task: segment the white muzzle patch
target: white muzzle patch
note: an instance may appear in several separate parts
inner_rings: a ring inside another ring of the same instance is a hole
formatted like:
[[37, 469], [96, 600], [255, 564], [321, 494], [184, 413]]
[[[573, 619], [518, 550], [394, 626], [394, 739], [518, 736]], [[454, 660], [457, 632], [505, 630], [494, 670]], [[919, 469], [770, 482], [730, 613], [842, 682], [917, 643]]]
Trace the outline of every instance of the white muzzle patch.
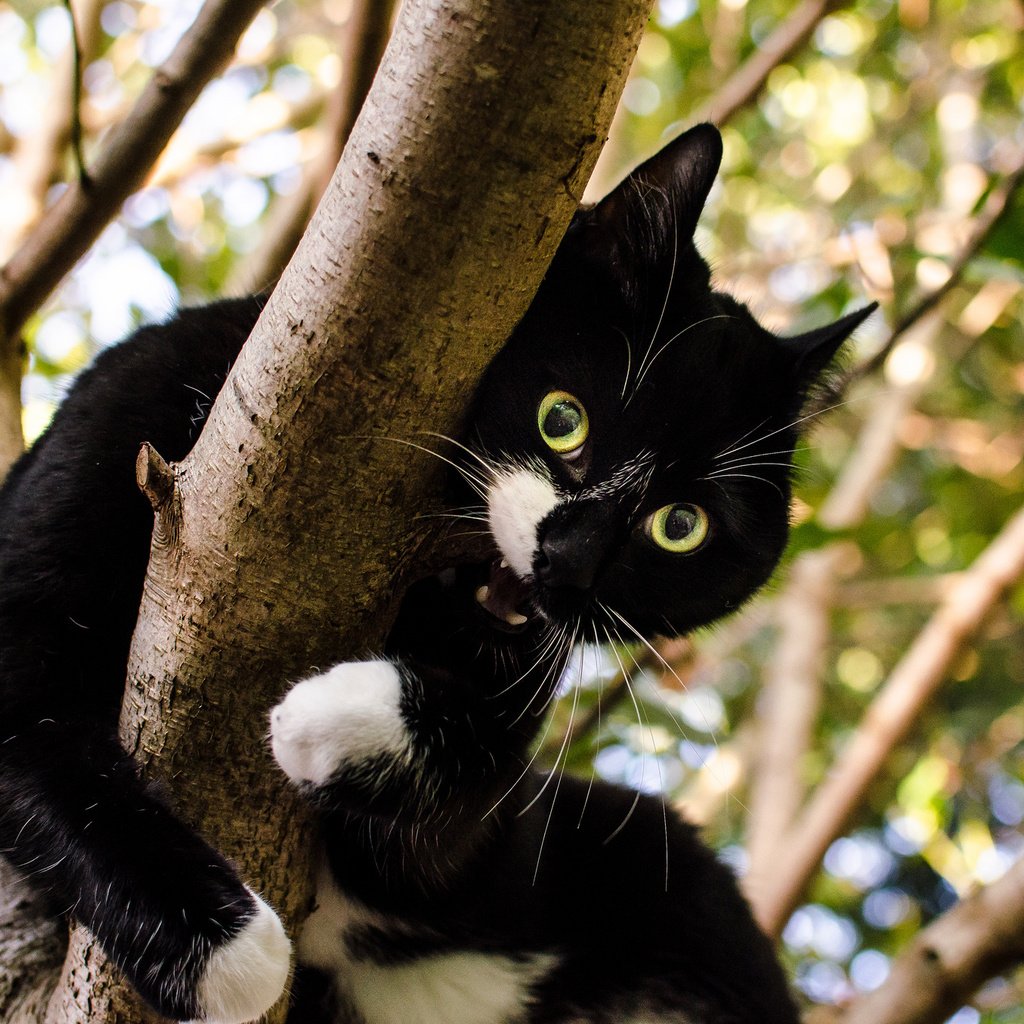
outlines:
[[522, 468], [498, 471], [487, 492], [488, 521], [491, 533], [502, 555], [521, 579], [531, 575], [534, 555], [537, 548], [537, 532], [541, 521], [560, 501], [553, 484], [547, 476], [535, 470]]

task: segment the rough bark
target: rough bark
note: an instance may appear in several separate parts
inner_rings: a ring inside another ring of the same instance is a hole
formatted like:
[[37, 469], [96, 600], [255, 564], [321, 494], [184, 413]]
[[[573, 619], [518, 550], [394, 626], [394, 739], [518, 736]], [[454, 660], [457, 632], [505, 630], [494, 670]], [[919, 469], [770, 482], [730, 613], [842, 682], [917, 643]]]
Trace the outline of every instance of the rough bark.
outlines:
[[[410, 526], [436, 489], [438, 470], [383, 437], [423, 440], [420, 430], [455, 431], [469, 389], [531, 299], [591, 169], [649, 11], [650, 0], [581, 0], [553, 5], [544, 0], [406, 0], [377, 78], [330, 188], [226, 385], [193, 454], [174, 470], [173, 489], [162, 494], [122, 718], [122, 737], [149, 775], [163, 778], [186, 819], [235, 860], [247, 881], [265, 893], [294, 927], [307, 904], [308, 826], [268, 758], [264, 742], [266, 710], [297, 675], [340, 658], [363, 655], [384, 635], [395, 594], [424, 552], [425, 538]], [[139, 1021], [138, 1011], [111, 1004], [99, 1014], [68, 995], [116, 985], [112, 971], [79, 932], [52, 1012], [65, 1021]]]
[[8, 1024], [35, 1024], [42, 1019], [48, 1001], [57, 979], [66, 944], [66, 936], [59, 922], [48, 918], [43, 900], [14, 871], [7, 861], [0, 857], [0, 1020]]
[[21, 453], [24, 445], [21, 418], [21, 381], [22, 351], [19, 345], [0, 346], [0, 481], [2, 481], [8, 469]]

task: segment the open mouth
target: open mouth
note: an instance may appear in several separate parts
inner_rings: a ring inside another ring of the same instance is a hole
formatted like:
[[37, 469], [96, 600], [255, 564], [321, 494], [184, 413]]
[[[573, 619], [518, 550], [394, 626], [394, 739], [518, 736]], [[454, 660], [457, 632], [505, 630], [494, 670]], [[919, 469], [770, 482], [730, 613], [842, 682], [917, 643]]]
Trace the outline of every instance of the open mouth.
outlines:
[[504, 631], [517, 632], [525, 630], [534, 612], [531, 600], [531, 587], [520, 578], [504, 559], [494, 559], [490, 564], [486, 581], [477, 587], [475, 594], [477, 606], [486, 614], [491, 625]]

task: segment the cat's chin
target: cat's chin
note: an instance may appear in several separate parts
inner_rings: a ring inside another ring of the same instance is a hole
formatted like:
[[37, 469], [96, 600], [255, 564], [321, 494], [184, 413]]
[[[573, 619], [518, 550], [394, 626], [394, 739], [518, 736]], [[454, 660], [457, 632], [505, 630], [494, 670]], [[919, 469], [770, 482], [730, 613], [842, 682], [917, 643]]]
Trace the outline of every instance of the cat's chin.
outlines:
[[515, 572], [503, 558], [495, 558], [488, 564], [485, 580], [478, 585], [475, 591], [476, 607], [491, 627], [503, 632], [517, 633], [526, 631], [538, 616], [532, 598], [532, 587]]

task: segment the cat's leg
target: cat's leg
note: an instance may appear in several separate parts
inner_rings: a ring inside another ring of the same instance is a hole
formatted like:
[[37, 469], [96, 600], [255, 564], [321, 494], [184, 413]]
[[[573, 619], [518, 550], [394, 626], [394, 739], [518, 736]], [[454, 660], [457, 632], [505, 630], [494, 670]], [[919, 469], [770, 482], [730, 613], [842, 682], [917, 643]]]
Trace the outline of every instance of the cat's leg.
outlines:
[[[474, 831], [486, 829], [488, 814], [526, 769], [529, 744], [537, 733], [571, 644], [539, 618], [526, 619], [517, 627], [495, 623], [481, 611], [477, 595], [487, 580], [486, 569], [466, 567], [415, 584], [406, 594], [388, 642], [386, 658], [341, 664], [295, 685], [271, 714], [271, 739], [275, 759], [293, 781], [325, 807], [383, 820], [388, 824], [419, 826], [459, 819], [464, 839], [472, 844]], [[446, 852], [451, 853], [452, 836], [447, 835]]]
[[508, 682], [489, 674], [482, 678], [399, 659], [342, 663], [293, 686], [270, 716], [272, 750], [279, 765], [299, 787], [328, 807], [392, 821], [400, 825], [420, 825], [447, 821], [455, 814], [464, 822], [480, 821], [525, 768], [528, 745], [540, 719], [529, 711], [529, 696], [539, 701], [536, 681], [526, 677]]
[[279, 998], [287, 979], [291, 946], [274, 911], [244, 884], [225, 860], [175, 817], [139, 780], [131, 761], [112, 738], [100, 738], [95, 722], [60, 723], [51, 719], [16, 722], [7, 717], [0, 735], [0, 849], [37, 887], [48, 892], [54, 908], [84, 923], [142, 996], [164, 1015], [183, 1020], [236, 1023], [256, 1019]]

